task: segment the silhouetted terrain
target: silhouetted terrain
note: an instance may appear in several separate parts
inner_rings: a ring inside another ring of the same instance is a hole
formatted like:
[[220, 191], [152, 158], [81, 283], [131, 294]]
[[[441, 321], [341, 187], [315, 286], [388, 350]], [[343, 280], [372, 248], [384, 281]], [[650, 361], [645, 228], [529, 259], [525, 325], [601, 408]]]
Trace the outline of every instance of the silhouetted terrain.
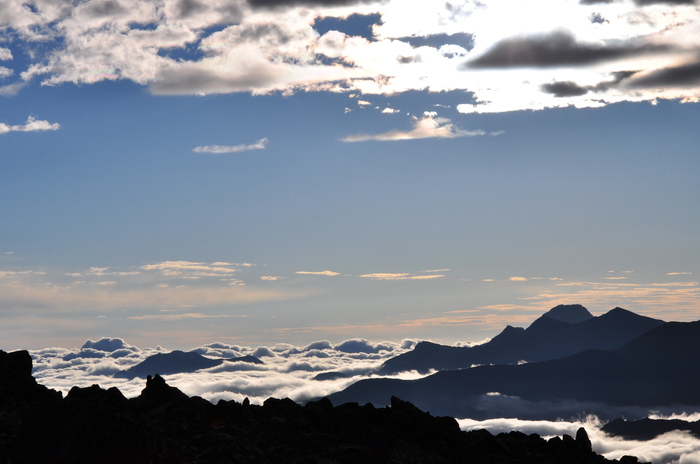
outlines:
[[692, 422], [679, 419], [654, 419], [646, 418], [634, 421], [629, 421], [621, 418], [609, 422], [601, 428], [607, 434], [633, 440], [650, 440], [665, 433], [676, 430], [689, 432], [696, 437], [700, 438], [700, 421], [694, 421]]
[[554, 419], [583, 412], [592, 413], [607, 419], [618, 418], [623, 410], [627, 417], [647, 415], [644, 409], [666, 407], [700, 409], [700, 322], [685, 323], [671, 322], [656, 327], [623, 346], [612, 351], [588, 350], [565, 358], [519, 365], [491, 365], [451, 371], [442, 371], [418, 380], [376, 379], [362, 380], [329, 397], [336, 404], [354, 401], [361, 403], [371, 402], [376, 406], [387, 405], [390, 395], [396, 395], [434, 413], [481, 419], [506, 416], [530, 419]]
[[[202, 369], [214, 367], [223, 363], [224, 359], [216, 359], [208, 358], [194, 352], [185, 352], [176, 350], [169, 353], [161, 353], [149, 357], [142, 362], [126, 370], [114, 374], [114, 377], [132, 379], [138, 377], [145, 378], [149, 375], [160, 374], [165, 375], [183, 373], [190, 373]], [[258, 364], [263, 364], [261, 360], [253, 356], [244, 356], [227, 359], [227, 361], [234, 362], [244, 362]]]
[[[261, 406], [222, 400], [215, 405], [199, 397], [189, 397], [176, 388], [168, 386], [160, 376], [148, 377], [145, 388], [137, 398], [126, 399], [116, 387], [105, 390], [96, 385], [85, 388], [73, 387], [64, 400], [61, 394], [37, 384], [31, 375], [32, 361], [27, 351], [8, 353], [0, 351], [0, 464], [125, 463], [137, 464], [224, 463], [483, 463], [563, 463], [582, 464], [611, 462], [593, 452], [586, 432], [582, 427], [574, 438], [566, 435], [548, 440], [516, 432], [494, 436], [486, 431], [461, 432], [454, 418], [434, 417], [395, 397], [390, 399], [390, 407], [378, 408], [351, 403], [334, 407], [327, 398], [301, 406], [288, 399], [269, 399]], [[635, 463], [637, 458], [623, 457], [620, 462]]]
[[381, 366], [378, 373], [385, 375], [414, 370], [424, 374], [434, 370], [451, 370], [486, 364], [515, 364], [521, 361], [532, 362], [561, 358], [590, 349], [607, 350], [618, 348], [650, 330], [664, 324], [664, 321], [641, 316], [620, 308], [616, 308], [598, 317], [593, 317], [582, 305], [561, 305], [552, 309], [536, 320], [526, 329], [507, 326], [501, 333], [485, 344], [471, 347], [454, 347], [425, 342], [418, 343], [413, 350], [390, 359]]

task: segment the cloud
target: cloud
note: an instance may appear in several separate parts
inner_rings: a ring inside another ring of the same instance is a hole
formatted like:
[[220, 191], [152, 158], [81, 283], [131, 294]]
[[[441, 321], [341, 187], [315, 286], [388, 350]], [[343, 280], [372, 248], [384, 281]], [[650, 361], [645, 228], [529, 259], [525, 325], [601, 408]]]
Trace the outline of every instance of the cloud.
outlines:
[[587, 87], [582, 87], [575, 83], [570, 81], [566, 81], [562, 82], [555, 82], [542, 84], [542, 91], [548, 93], [553, 94], [557, 97], [572, 97], [585, 95], [588, 91]]
[[29, 116], [26, 123], [21, 125], [8, 125], [4, 123], [0, 123], [0, 135], [10, 132], [23, 132], [46, 131], [54, 131], [59, 129], [60, 125], [57, 123], [51, 123], [45, 120], [36, 120], [33, 116]]
[[266, 149], [268, 138], [263, 138], [253, 144], [241, 144], [233, 146], [226, 146], [214, 145], [200, 146], [193, 149], [193, 152], [198, 153], [211, 153], [215, 154], [236, 153], [246, 151]]
[[308, 275], [316, 275], [331, 276], [335, 276], [340, 275], [340, 273], [332, 271], [327, 270], [325, 271], [298, 271], [294, 272], [297, 274]]
[[524, 282], [528, 280], [528, 279], [524, 277], [514, 276], [513, 276], [508, 279], [508, 280], [514, 282]]
[[382, 0], [248, 0], [248, 3], [255, 8], [265, 8], [272, 9], [298, 6], [311, 7], [318, 7], [320, 6], [329, 7], [348, 6], [365, 3], [378, 3]]
[[523, 37], [515, 37], [504, 39], [480, 56], [466, 63], [465, 68], [494, 68], [531, 67], [549, 67], [593, 64], [598, 62], [654, 53], [663, 53], [668, 51], [668, 47], [660, 45], [628, 43], [621, 45], [594, 45], [578, 42], [571, 33], [564, 31], [556, 31], [548, 34]]
[[184, 313], [180, 314], [165, 314], [149, 315], [131, 316], [127, 319], [136, 320], [146, 320], [169, 321], [187, 319], [209, 319], [224, 318], [233, 317], [230, 315], [215, 315], [199, 313]]
[[626, 81], [626, 85], [632, 88], [694, 88], [700, 85], [700, 60], [677, 66], [671, 66], [644, 72], [637, 73]]
[[[64, 83], [89, 84], [107, 80], [128, 80], [147, 87], [153, 94], [198, 95], [239, 92], [266, 93], [345, 92], [367, 102], [377, 95], [394, 95], [411, 91], [463, 91], [465, 100], [451, 105], [466, 113], [484, 113], [564, 107], [598, 107], [623, 101], [655, 101], [660, 98], [694, 101], [699, 87], [697, 80], [697, 52], [700, 42], [693, 0], [665, 0], [552, 2], [547, 0], [463, 3], [410, 1], [410, 7], [396, 0], [239, 0], [183, 0], [161, 3], [130, 0], [95, 2], [37, 2], [32, 9], [13, 4], [0, 14], [0, 21], [18, 45], [32, 50], [26, 70], [20, 73], [21, 82], [0, 87], [0, 94], [11, 95], [36, 78], [45, 86]], [[315, 26], [320, 18], [347, 21], [353, 15], [372, 15], [371, 34], [329, 30], [320, 35]], [[616, 72], [637, 71], [635, 78], [609, 86], [598, 86]], [[416, 138], [420, 132], [414, 129], [377, 135], [384, 141], [400, 137]], [[445, 130], [429, 137], [462, 136], [456, 131]], [[12, 58], [12, 50], [0, 46], [0, 58]], [[380, 140], [360, 133], [356, 140]]]
[[8, 48], [4, 47], [0, 47], [0, 61], [5, 61], [12, 60], [13, 58], [12, 51]]
[[377, 280], [427, 280], [444, 277], [446, 276], [441, 274], [421, 275], [412, 275], [408, 273], [372, 273], [368, 274], [360, 275], [360, 277], [372, 279]]
[[344, 142], [385, 141], [407, 140], [431, 138], [449, 138], [466, 137], [490, 135], [499, 135], [496, 133], [488, 133], [482, 130], [468, 131], [463, 130], [454, 125], [449, 119], [437, 116], [435, 112], [425, 112], [421, 118], [415, 118], [412, 129], [408, 131], [394, 130], [380, 134], [359, 134], [351, 135], [341, 139]]
[[145, 271], [160, 271], [163, 275], [172, 276], [187, 276], [191, 277], [212, 276], [218, 276], [234, 274], [239, 271], [233, 264], [222, 262], [211, 263], [180, 261], [165, 261], [158, 263], [144, 265], [139, 268]]

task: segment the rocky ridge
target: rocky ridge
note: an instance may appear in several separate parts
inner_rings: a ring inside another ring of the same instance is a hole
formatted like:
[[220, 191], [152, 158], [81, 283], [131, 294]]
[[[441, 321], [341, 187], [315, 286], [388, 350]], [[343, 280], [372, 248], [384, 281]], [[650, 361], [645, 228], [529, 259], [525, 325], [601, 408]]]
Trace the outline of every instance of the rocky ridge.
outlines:
[[[381, 408], [353, 403], [335, 406], [326, 398], [302, 406], [289, 399], [267, 399], [262, 406], [221, 400], [215, 405], [199, 397], [189, 397], [157, 375], [148, 377], [139, 397], [127, 399], [117, 388], [103, 389], [96, 385], [85, 388], [73, 387], [66, 397], [37, 383], [31, 375], [32, 361], [27, 351], [8, 353], [0, 351], [0, 464], [50, 463], [133, 463], [137, 464], [252, 463], [406, 463], [410, 462], [451, 463], [615, 463], [593, 452], [586, 431], [581, 427], [575, 438], [567, 435], [546, 440], [538, 436], [516, 432], [494, 435], [485, 430], [466, 432], [460, 430], [455, 418], [435, 417], [394, 396], [389, 407]], [[626, 455], [618, 462], [635, 463], [637, 459]]]

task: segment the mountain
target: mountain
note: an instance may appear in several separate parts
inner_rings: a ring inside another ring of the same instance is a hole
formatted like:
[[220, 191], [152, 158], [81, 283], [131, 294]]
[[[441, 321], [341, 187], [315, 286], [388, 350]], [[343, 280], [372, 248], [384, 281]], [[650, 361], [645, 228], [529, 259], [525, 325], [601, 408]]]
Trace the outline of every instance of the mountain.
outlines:
[[378, 371], [378, 374], [387, 375], [414, 370], [424, 374], [435, 370], [451, 370], [486, 364], [516, 364], [521, 361], [530, 362], [560, 358], [590, 349], [609, 350], [618, 348], [653, 328], [663, 325], [663, 321], [639, 315], [621, 308], [616, 308], [598, 317], [593, 317], [582, 305], [559, 305], [541, 316], [526, 329], [507, 326], [501, 333], [485, 344], [471, 347], [460, 347], [446, 346], [428, 342], [419, 342], [413, 350], [385, 361]]
[[601, 430], [607, 434], [613, 436], [621, 437], [627, 440], [634, 440], [643, 441], [650, 440], [660, 435], [673, 431], [685, 431], [691, 434], [697, 438], [700, 438], [700, 421], [689, 421], [678, 419], [654, 419], [646, 418], [634, 421], [630, 421], [621, 418], [605, 423]]
[[[537, 435], [514, 432], [493, 435], [485, 430], [462, 432], [454, 418], [433, 416], [393, 396], [387, 409], [347, 404], [335, 407], [326, 398], [300, 406], [289, 399], [268, 399], [261, 406], [222, 400], [215, 405], [199, 397], [189, 397], [157, 376], [147, 378], [145, 387], [137, 398], [126, 399], [116, 387], [105, 390], [96, 385], [84, 388], [73, 387], [65, 398], [36, 384], [31, 374], [31, 359], [26, 352], [17, 354], [0, 352], [0, 464], [30, 464], [44, 462], [55, 464], [76, 464], [91, 463], [114, 464], [291, 463], [367, 463], [414, 462], [454, 464], [491, 463], [531, 464], [552, 463], [602, 464], [617, 462], [608, 460], [592, 451], [591, 442], [584, 428], [578, 430], [575, 437], [564, 435], [546, 440]], [[636, 458], [626, 455], [619, 463], [638, 463]], [[19, 386], [33, 386], [24, 392]]]
[[[157, 374], [164, 375], [194, 372], [198, 370], [214, 367], [223, 363], [224, 359], [214, 359], [205, 357], [195, 352], [185, 352], [177, 350], [169, 353], [160, 353], [149, 357], [140, 363], [120, 372], [114, 374], [114, 377], [132, 379], [138, 377], [145, 378], [149, 375], [153, 375]], [[225, 360], [231, 362], [242, 362], [258, 364], [264, 364], [258, 357], [248, 355], [248, 356], [235, 357]]]
[[145, 378], [149, 375], [159, 374], [163, 375], [194, 372], [198, 370], [214, 367], [219, 365], [224, 361], [221, 359], [211, 359], [194, 352], [185, 352], [176, 350], [169, 353], [160, 353], [149, 357], [140, 363], [126, 370], [114, 374], [114, 377], [128, 378], [132, 379], [136, 377]]
[[[597, 414], [602, 418], [617, 418], [623, 410], [626, 416], [643, 415], [650, 409], [665, 407], [682, 408], [687, 411], [700, 410], [700, 321], [689, 323], [665, 323], [643, 334], [620, 348], [608, 351], [589, 350], [559, 359], [516, 365], [491, 365], [451, 371], [442, 371], [418, 380], [376, 379], [362, 380], [329, 397], [335, 405], [346, 402], [371, 403], [378, 407], [387, 404], [388, 395], [396, 395], [436, 414], [479, 419], [508, 416], [526, 419], [555, 419], [564, 415], [584, 412]], [[627, 314], [617, 311], [609, 316], [617, 321], [627, 319]]]

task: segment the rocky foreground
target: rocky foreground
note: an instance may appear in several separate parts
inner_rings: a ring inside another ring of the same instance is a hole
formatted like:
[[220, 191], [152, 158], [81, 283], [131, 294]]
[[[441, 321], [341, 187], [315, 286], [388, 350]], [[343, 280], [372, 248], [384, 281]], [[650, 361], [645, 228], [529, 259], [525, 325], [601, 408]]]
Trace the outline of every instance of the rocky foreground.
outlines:
[[390, 407], [378, 408], [350, 403], [334, 407], [327, 398], [301, 406], [289, 399], [269, 399], [261, 406], [222, 400], [215, 405], [199, 397], [189, 397], [156, 375], [147, 379], [146, 386], [138, 398], [126, 399], [116, 387], [105, 390], [96, 385], [86, 388], [74, 387], [67, 396], [38, 384], [32, 376], [32, 360], [27, 351], [0, 352], [0, 464], [47, 463], [189, 463], [500, 463], [559, 463], [578, 464], [620, 462], [635, 463], [638, 459], [626, 456], [619, 461], [611, 461], [593, 452], [586, 431], [582, 427], [574, 438], [567, 435], [546, 440], [539, 436], [513, 432], [494, 436], [486, 430], [462, 432], [454, 418], [432, 416], [397, 398], [392, 398]]

